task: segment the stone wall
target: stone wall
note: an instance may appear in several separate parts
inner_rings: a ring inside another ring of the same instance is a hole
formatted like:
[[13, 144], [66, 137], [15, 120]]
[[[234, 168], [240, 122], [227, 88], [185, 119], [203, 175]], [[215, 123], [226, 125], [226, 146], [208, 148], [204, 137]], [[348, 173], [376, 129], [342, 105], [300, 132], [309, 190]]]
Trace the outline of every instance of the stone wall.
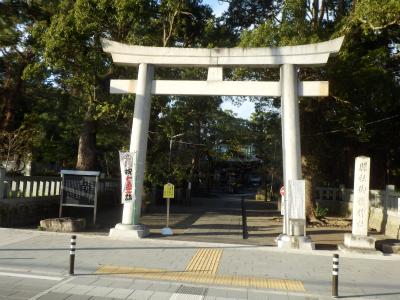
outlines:
[[352, 202], [347, 202], [339, 201], [338, 205], [339, 211], [339, 215], [344, 217], [351, 218], [352, 216]]
[[39, 225], [39, 221], [42, 219], [52, 217], [57, 217], [59, 209], [59, 196], [54, 197], [25, 198], [2, 199], [0, 202], [0, 226], [5, 227], [33, 225]]
[[384, 232], [387, 236], [398, 239], [400, 238], [400, 216], [397, 212], [391, 211], [386, 211], [380, 208], [375, 208], [371, 207], [370, 210], [369, 223], [369, 227], [378, 231], [379, 232]]
[[[399, 239], [400, 237], [400, 215], [396, 211], [390, 210], [386, 210], [382, 208], [370, 207], [369, 222], [369, 228], [381, 232], [386, 235], [392, 238]], [[328, 208], [328, 213], [331, 215], [335, 215], [348, 218], [352, 218], [352, 202], [343, 201], [323, 200], [315, 200], [322, 207]]]

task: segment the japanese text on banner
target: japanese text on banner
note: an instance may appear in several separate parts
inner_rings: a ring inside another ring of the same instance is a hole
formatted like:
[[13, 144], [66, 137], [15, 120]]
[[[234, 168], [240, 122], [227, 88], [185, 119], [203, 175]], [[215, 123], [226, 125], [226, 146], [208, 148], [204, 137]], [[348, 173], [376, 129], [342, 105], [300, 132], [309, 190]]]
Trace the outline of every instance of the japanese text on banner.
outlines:
[[121, 189], [122, 187], [121, 193], [122, 203], [128, 203], [136, 200], [136, 187], [135, 183], [136, 179], [136, 152], [119, 152], [120, 161], [121, 175]]

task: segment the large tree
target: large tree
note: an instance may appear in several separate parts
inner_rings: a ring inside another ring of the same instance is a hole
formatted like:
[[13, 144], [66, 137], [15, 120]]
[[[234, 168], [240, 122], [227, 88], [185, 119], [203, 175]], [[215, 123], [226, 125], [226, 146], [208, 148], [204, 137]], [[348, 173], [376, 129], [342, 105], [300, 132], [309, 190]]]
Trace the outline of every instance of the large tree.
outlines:
[[[43, 43], [45, 50], [45, 61], [54, 73], [56, 78], [57, 84], [71, 95], [71, 99], [79, 109], [80, 120], [77, 125], [79, 132], [79, 142], [76, 168], [81, 169], [89, 169], [98, 168], [99, 144], [97, 138], [101, 138], [103, 144], [108, 137], [105, 132], [104, 123], [115, 127], [115, 121], [120, 119], [122, 109], [119, 101], [120, 97], [110, 97], [108, 93], [109, 78], [121, 76], [132, 77], [135, 72], [127, 69], [114, 66], [109, 56], [102, 52], [101, 38], [107, 38], [131, 44], [154, 46], [198, 46], [202, 44], [208, 28], [209, 20], [212, 16], [210, 7], [202, 5], [200, 1], [142, 1], [138, 0], [112, 1], [77, 1], [63, 0], [60, 4], [58, 13], [53, 17], [50, 25], [43, 38]], [[156, 120], [163, 106], [170, 100], [165, 98], [156, 98], [152, 107], [152, 114]], [[166, 71], [160, 70], [155, 76], [161, 76]], [[114, 123], [110, 120], [110, 116], [115, 117]], [[129, 118], [126, 126], [128, 130], [130, 123]], [[104, 144], [103, 150], [110, 148]], [[127, 100], [133, 97], [122, 97]]]
[[150, 43], [151, 37], [152, 24], [155, 12], [155, 2], [146, 1], [75, 1], [63, 0], [58, 7], [58, 12], [51, 20], [51, 24], [43, 36], [44, 54], [45, 61], [54, 73], [57, 84], [69, 94], [79, 113], [79, 118], [77, 126], [79, 130], [79, 141], [76, 168], [84, 170], [98, 169], [97, 144], [96, 138], [101, 118], [108, 114], [116, 114], [117, 105], [116, 99], [108, 96], [108, 80], [115, 71], [109, 56], [102, 51], [101, 38], [105, 37], [124, 42], [128, 41], [140, 44]]
[[9, 160], [14, 161], [15, 170], [24, 168], [22, 162], [31, 158], [32, 148], [40, 139], [43, 134], [36, 122], [32, 121], [32, 116], [38, 107], [42, 107], [43, 98], [52, 103], [57, 102], [57, 94], [49, 79], [50, 72], [40, 63], [43, 57], [42, 50], [37, 36], [44, 30], [55, 10], [58, 1], [47, 2], [43, 1], [16, 1], [9, 0], [0, 2], [0, 95], [0, 141], [2, 148], [1, 160], [8, 166]]
[[[317, 80], [326, 79], [330, 81], [331, 95], [325, 98], [312, 98], [302, 99], [300, 103], [300, 111], [302, 142], [303, 177], [307, 180], [308, 219], [313, 219], [311, 200], [312, 183], [337, 185], [342, 182], [350, 185], [354, 155], [363, 154], [372, 156], [372, 161], [379, 164], [398, 168], [398, 162], [393, 155], [399, 147], [397, 140], [383, 141], [389, 136], [393, 135], [393, 124], [398, 124], [399, 105], [397, 100], [399, 95], [398, 66], [399, 25], [400, 5], [399, 1], [387, 1], [383, 3], [365, 0], [353, 1], [336, 1], [316, 0], [310, 1], [288, 0], [274, 2], [279, 9], [279, 13], [254, 24], [241, 34], [241, 45], [246, 47], [295, 45], [323, 41], [342, 35], [346, 36], [345, 42], [338, 57], [332, 59], [324, 69], [303, 69], [299, 74], [301, 80]], [[388, 184], [387, 178], [383, 180], [373, 179], [373, 186]], [[382, 177], [386, 177], [383, 172], [372, 172]], [[263, 15], [268, 16], [270, 11], [265, 10]], [[380, 171], [373, 163], [373, 170]], [[237, 11], [232, 8], [227, 11]]]

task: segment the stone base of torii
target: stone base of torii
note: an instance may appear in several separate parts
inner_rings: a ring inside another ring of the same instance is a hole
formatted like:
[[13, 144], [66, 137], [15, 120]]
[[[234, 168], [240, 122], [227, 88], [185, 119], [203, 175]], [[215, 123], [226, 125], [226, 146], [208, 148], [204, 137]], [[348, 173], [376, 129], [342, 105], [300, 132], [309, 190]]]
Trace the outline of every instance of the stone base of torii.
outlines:
[[310, 237], [306, 236], [296, 236], [283, 234], [279, 236], [278, 236], [276, 240], [277, 246], [278, 248], [287, 249], [292, 249], [309, 250], [313, 250], [315, 249], [315, 245], [312, 241]]
[[134, 225], [118, 223], [119, 224], [116, 224], [115, 228], [110, 229], [110, 231], [109, 236], [113, 238], [120, 239], [124, 240], [137, 239], [143, 238], [149, 235], [149, 230], [147, 226], [140, 224]]

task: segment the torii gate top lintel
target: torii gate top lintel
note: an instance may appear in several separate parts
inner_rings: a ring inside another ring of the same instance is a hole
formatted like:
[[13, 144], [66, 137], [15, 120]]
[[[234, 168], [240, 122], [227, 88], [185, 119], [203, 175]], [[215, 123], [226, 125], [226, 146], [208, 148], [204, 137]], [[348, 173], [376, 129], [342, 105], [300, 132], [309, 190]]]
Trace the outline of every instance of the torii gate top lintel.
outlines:
[[195, 66], [199, 67], [218, 66], [238, 66], [267, 67], [278, 67], [284, 64], [294, 64], [300, 66], [320, 66], [326, 63], [329, 57], [335, 54], [340, 50], [344, 36], [325, 42], [303, 45], [279, 47], [241, 48], [189, 48], [167, 47], [149, 47], [145, 46], [129, 45], [105, 39], [102, 40], [103, 50], [111, 54], [114, 62], [118, 64], [137, 66], [141, 63], [145, 63], [162, 66]]

